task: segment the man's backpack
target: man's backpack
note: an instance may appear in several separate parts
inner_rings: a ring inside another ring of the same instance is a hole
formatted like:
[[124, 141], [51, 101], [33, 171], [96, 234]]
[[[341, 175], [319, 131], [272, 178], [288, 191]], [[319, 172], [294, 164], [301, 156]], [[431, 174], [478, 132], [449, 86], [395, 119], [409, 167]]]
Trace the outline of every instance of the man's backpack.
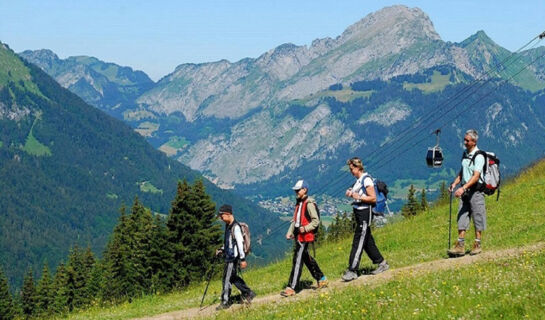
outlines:
[[[237, 224], [240, 226], [243, 239], [243, 250], [245, 254], [246, 255], [250, 253], [251, 249], [251, 235], [249, 227], [245, 222], [238, 222], [237, 220]], [[234, 238], [234, 231], [232, 234], [233, 240]]]
[[492, 152], [486, 152], [482, 150], [478, 150], [474, 155], [470, 161], [470, 164], [474, 162], [477, 155], [480, 154], [484, 156], [485, 160], [485, 164], [483, 168], [483, 173], [484, 181], [479, 180], [477, 184], [477, 190], [482, 192], [487, 195], [491, 195], [495, 193], [496, 189], [498, 190], [497, 199], [499, 199], [501, 178], [499, 167], [500, 161], [498, 157]]

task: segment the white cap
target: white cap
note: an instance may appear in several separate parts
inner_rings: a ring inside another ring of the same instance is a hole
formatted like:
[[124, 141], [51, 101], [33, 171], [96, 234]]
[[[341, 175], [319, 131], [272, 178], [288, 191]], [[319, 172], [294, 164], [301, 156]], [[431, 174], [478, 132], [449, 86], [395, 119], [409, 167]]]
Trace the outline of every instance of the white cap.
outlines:
[[306, 181], [302, 180], [298, 180], [294, 186], [291, 188], [294, 190], [298, 190], [303, 189], [303, 188], [308, 190], [308, 183]]

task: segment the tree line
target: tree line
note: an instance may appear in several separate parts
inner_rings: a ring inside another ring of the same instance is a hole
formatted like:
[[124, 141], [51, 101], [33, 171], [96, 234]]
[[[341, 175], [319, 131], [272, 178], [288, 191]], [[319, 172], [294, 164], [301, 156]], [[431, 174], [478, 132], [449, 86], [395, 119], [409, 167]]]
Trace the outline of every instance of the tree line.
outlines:
[[137, 196], [130, 208], [121, 207], [119, 219], [100, 259], [95, 256], [90, 248], [84, 249], [75, 245], [70, 251], [65, 263], [60, 263], [52, 275], [45, 262], [40, 279], [34, 279], [34, 272], [29, 269], [25, 276], [22, 287], [17, 295], [11, 295], [5, 273], [0, 268], [0, 319], [27, 318], [41, 318], [64, 314], [94, 305], [106, 305], [129, 301], [142, 295], [168, 292], [174, 289], [185, 287], [192, 282], [201, 280], [213, 264], [213, 253], [221, 244], [221, 230], [216, 218], [215, 205], [205, 190], [202, 180], [198, 180], [191, 186], [185, 180], [178, 183], [176, 194], [167, 217], [153, 213], [141, 203]]

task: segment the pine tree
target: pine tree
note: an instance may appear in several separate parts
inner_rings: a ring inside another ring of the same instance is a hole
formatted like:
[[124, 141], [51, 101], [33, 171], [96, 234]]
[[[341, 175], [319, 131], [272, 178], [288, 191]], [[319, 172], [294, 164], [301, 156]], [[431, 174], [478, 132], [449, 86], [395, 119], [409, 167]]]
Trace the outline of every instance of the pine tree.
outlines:
[[[222, 240], [221, 238], [222, 232], [218, 224], [215, 209], [215, 204], [206, 192], [202, 179], [198, 179], [194, 184], [187, 200], [188, 211], [198, 219], [198, 227], [195, 231], [191, 240], [187, 245], [191, 254], [186, 255], [188, 265], [192, 266], [190, 273], [190, 279], [203, 279], [206, 273], [210, 268], [214, 256], [215, 250], [221, 246]], [[236, 217], [236, 207], [234, 213]]]
[[96, 260], [90, 272], [90, 277], [86, 288], [87, 294], [89, 298], [89, 303], [92, 305], [99, 303], [103, 300], [103, 287], [104, 267], [102, 261]]
[[150, 210], [143, 206], [136, 197], [134, 201], [128, 221], [127, 235], [129, 235], [127, 244], [129, 249], [129, 262], [133, 269], [133, 273], [130, 275], [131, 289], [130, 297], [148, 292], [151, 284], [151, 268], [149, 264], [149, 257], [152, 234], [152, 228], [153, 220]]
[[450, 194], [449, 193], [448, 188], [445, 181], [442, 181], [441, 187], [440, 188], [438, 202], [440, 203], [444, 203], [449, 201]]
[[53, 283], [48, 268], [47, 263], [44, 263], [41, 279], [40, 279], [36, 288], [37, 296], [36, 305], [37, 313], [41, 315], [47, 315], [51, 313], [51, 308], [54, 297], [53, 290]]
[[407, 202], [402, 208], [402, 215], [407, 218], [408, 217], [414, 216], [417, 214], [419, 205], [416, 199], [415, 194], [415, 190], [414, 185], [411, 185], [409, 189], [408, 195], [407, 198]]
[[80, 308], [86, 306], [88, 303], [86, 288], [87, 281], [89, 277], [87, 267], [85, 263], [83, 251], [76, 244], [70, 251], [66, 268], [68, 279], [68, 287], [69, 303], [68, 307], [70, 311], [76, 308]]
[[177, 191], [175, 198], [172, 203], [167, 222], [167, 226], [169, 234], [169, 238], [170, 246], [173, 251], [174, 261], [172, 269], [173, 281], [173, 286], [185, 286], [189, 281], [189, 277], [184, 260], [186, 249], [184, 242], [187, 242], [188, 235], [193, 231], [197, 223], [196, 217], [191, 217], [185, 206], [185, 201], [189, 194], [190, 190], [189, 186], [186, 180], [182, 182], [178, 182]]
[[132, 293], [132, 276], [134, 273], [133, 267], [130, 263], [130, 251], [128, 245], [129, 240], [128, 231], [128, 218], [126, 214], [126, 209], [123, 205], [120, 211], [121, 215], [108, 243], [104, 255], [103, 299], [106, 301], [120, 301], [129, 297]]
[[426, 192], [424, 187], [421, 192], [420, 206], [420, 210], [425, 211], [427, 211], [429, 208], [429, 204], [426, 197]]
[[152, 230], [152, 235], [150, 247], [150, 251], [148, 257], [148, 261], [151, 273], [151, 281], [150, 292], [155, 293], [165, 292], [171, 289], [173, 277], [172, 269], [174, 262], [174, 252], [170, 247], [171, 245], [168, 238], [168, 231], [164, 222], [160, 215], [156, 215], [154, 219]]
[[9, 288], [7, 278], [3, 271], [0, 267], [0, 319], [10, 320], [15, 318], [16, 313], [12, 297], [9, 291]]
[[25, 276], [23, 282], [23, 287], [21, 291], [21, 298], [23, 315], [28, 318], [33, 316], [37, 312], [36, 305], [36, 289], [34, 284], [33, 273], [31, 269], [30, 269]]
[[326, 238], [326, 232], [327, 232], [325, 227], [323, 224], [322, 220], [320, 219], [318, 230], [316, 234], [315, 235], [315, 241], [318, 246], [324, 243]]
[[67, 312], [69, 303], [70, 297], [68, 286], [68, 276], [65, 265], [61, 262], [57, 267], [53, 282], [53, 291], [54, 295], [53, 304], [51, 308], [53, 312], [59, 314], [63, 314]]

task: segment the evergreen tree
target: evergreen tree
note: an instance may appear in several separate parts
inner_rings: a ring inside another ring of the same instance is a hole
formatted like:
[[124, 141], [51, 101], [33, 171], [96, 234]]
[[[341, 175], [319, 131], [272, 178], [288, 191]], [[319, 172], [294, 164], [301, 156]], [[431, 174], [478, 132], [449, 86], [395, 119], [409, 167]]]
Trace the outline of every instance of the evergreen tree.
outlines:
[[27, 318], [31, 317], [37, 312], [36, 305], [36, 289], [34, 283], [33, 274], [31, 268], [25, 276], [23, 282], [23, 287], [21, 291], [21, 298], [23, 315]]
[[107, 301], [119, 301], [130, 296], [132, 292], [132, 275], [135, 273], [129, 261], [130, 253], [127, 243], [129, 242], [127, 233], [128, 227], [128, 218], [126, 214], [126, 208], [123, 206], [120, 210], [121, 214], [118, 222], [107, 245], [104, 255], [103, 299]]
[[315, 239], [316, 245], [320, 245], [324, 243], [326, 238], [326, 229], [321, 219], [320, 220], [318, 230], [316, 234], [315, 235]]
[[426, 197], [426, 191], [424, 187], [421, 192], [420, 206], [420, 210], [425, 211], [427, 211], [429, 208], [429, 204]]
[[[85, 305], [90, 305], [92, 301], [96, 301], [95, 296], [100, 293], [100, 275], [97, 280], [92, 278], [98, 276], [93, 274], [95, 271], [95, 265], [98, 263], [90, 247], [88, 246], [83, 254], [83, 268], [85, 280], [85, 286], [83, 290], [82, 296], [85, 302]], [[95, 281], [92, 285], [90, 282], [94, 280]]]
[[9, 288], [7, 278], [3, 271], [0, 267], [0, 319], [10, 320], [15, 318], [16, 312], [11, 294], [10, 295]]
[[63, 314], [67, 312], [69, 303], [70, 297], [68, 286], [68, 276], [65, 265], [61, 262], [57, 268], [53, 282], [53, 291], [54, 295], [53, 304], [51, 308], [53, 312], [59, 314]]
[[402, 215], [407, 218], [408, 217], [414, 216], [418, 213], [419, 205], [416, 199], [415, 194], [415, 190], [414, 185], [411, 185], [409, 189], [409, 190], [407, 198], [407, 202], [402, 208]]
[[[187, 200], [187, 208], [191, 215], [197, 218], [198, 222], [198, 227], [193, 234], [190, 242], [185, 245], [189, 250], [189, 254], [186, 255], [186, 263], [191, 266], [190, 273], [191, 280], [198, 279], [204, 279], [206, 273], [210, 268], [214, 256], [215, 250], [221, 246], [222, 242], [221, 236], [222, 232], [218, 223], [215, 210], [215, 204], [206, 192], [202, 179], [198, 179], [194, 184]], [[236, 214], [236, 207], [233, 212]]]
[[85, 265], [83, 252], [76, 244], [70, 251], [66, 268], [67, 276], [67, 285], [69, 300], [68, 307], [71, 312], [73, 309], [84, 307], [88, 303], [86, 295], [86, 284], [89, 276], [87, 273], [87, 266]]
[[174, 262], [174, 254], [169, 241], [166, 225], [160, 215], [156, 215], [153, 222], [150, 249], [148, 257], [148, 261], [151, 273], [151, 283], [150, 290], [152, 293], [167, 292], [172, 285], [173, 276], [172, 269]]
[[41, 279], [40, 279], [36, 288], [37, 297], [36, 301], [37, 313], [43, 315], [47, 315], [51, 313], [51, 308], [54, 297], [53, 290], [53, 283], [48, 268], [47, 263], [44, 263]]
[[87, 294], [89, 298], [89, 302], [91, 305], [96, 304], [102, 301], [103, 295], [103, 279], [104, 269], [102, 261], [96, 260], [90, 272], [90, 276], [89, 281], [86, 288]]
[[129, 251], [129, 262], [132, 267], [132, 274], [128, 275], [131, 286], [131, 290], [130, 297], [146, 293], [149, 290], [151, 282], [151, 269], [149, 259], [150, 248], [153, 229], [152, 225], [153, 223], [151, 212], [140, 203], [137, 196], [134, 201], [128, 221], [127, 236], [127, 244]]
[[197, 220], [195, 217], [191, 217], [185, 206], [185, 201], [189, 194], [190, 190], [189, 186], [186, 180], [182, 182], [178, 182], [177, 191], [175, 198], [172, 203], [167, 222], [167, 227], [169, 234], [169, 241], [171, 244], [171, 248], [173, 251], [174, 261], [172, 269], [172, 273], [174, 286], [183, 286], [189, 282], [189, 275], [187, 271], [184, 259], [186, 250], [184, 243], [188, 243], [189, 234], [193, 231], [194, 233]]
[[440, 189], [439, 194], [438, 202], [444, 203], [449, 201], [450, 195], [445, 181], [442, 181]]

